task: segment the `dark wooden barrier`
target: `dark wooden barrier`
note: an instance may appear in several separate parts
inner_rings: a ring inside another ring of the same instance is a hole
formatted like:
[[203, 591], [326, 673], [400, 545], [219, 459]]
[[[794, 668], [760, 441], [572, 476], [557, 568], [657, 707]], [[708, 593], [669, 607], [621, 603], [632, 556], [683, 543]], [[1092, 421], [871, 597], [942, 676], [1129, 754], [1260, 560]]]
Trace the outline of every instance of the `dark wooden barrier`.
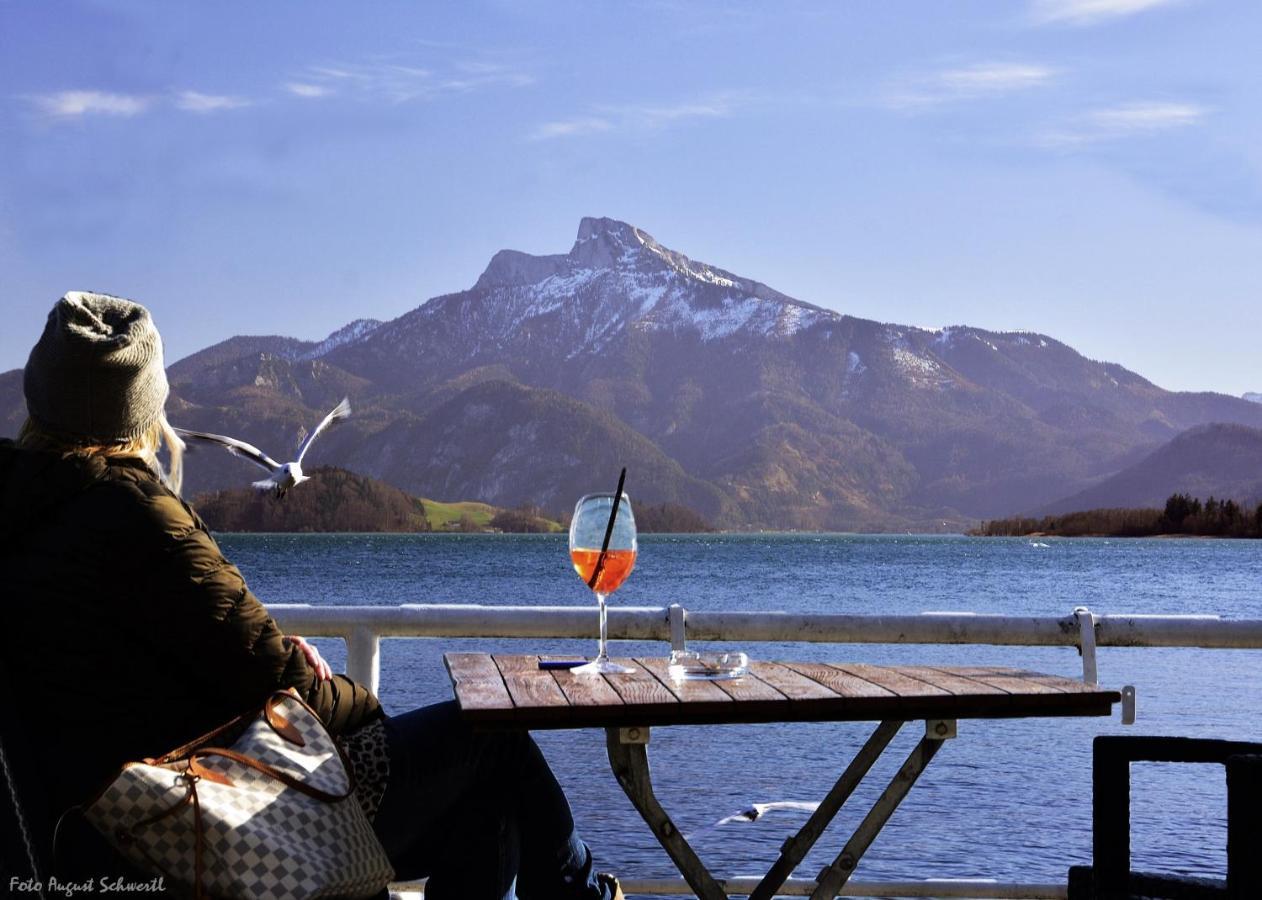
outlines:
[[[1069, 891], [1070, 900], [1117, 900], [1134, 897], [1167, 898], [1171, 900], [1199, 900], [1203, 898], [1262, 899], [1262, 743], [1168, 737], [1099, 736], [1093, 744], [1093, 866], [1070, 868]], [[1208, 763], [1222, 765], [1226, 771], [1228, 794], [1227, 879], [1220, 880], [1134, 872], [1130, 867], [1130, 766], [1132, 762]]]

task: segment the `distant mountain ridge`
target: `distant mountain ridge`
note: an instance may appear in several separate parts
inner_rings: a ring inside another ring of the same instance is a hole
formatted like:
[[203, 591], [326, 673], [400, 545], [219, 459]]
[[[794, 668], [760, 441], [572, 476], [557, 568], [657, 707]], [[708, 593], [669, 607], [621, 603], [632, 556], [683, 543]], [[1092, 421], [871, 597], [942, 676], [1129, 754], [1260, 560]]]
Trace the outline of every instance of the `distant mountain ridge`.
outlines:
[[1050, 514], [1105, 508], [1162, 508], [1170, 494], [1181, 493], [1204, 499], [1211, 497], [1253, 505], [1262, 500], [1262, 430], [1238, 425], [1213, 424], [1195, 428], [1181, 434], [1140, 461], [1092, 487], [1049, 505], [1043, 512]]
[[[1036, 509], [1113, 476], [1186, 429], [1216, 421], [1262, 427], [1262, 405], [1220, 394], [1167, 392], [1119, 365], [1090, 360], [1049, 336], [956, 326], [935, 331], [856, 318], [798, 300], [762, 284], [669, 250], [639, 228], [608, 218], [585, 218], [569, 253], [540, 256], [501, 250], [470, 289], [434, 298], [391, 322], [355, 321], [320, 343], [281, 337], [236, 337], [171, 365], [172, 418], [191, 427], [228, 431], [281, 453], [343, 395], [351, 396], [356, 414], [317, 445], [319, 459], [379, 478], [413, 494], [563, 510], [582, 492], [605, 488], [620, 464], [628, 464], [635, 498], [692, 507], [720, 527], [832, 529], [957, 529], [972, 521]], [[201, 452], [189, 475], [197, 490], [234, 484], [251, 474], [237, 460]], [[17, 418], [0, 375], [0, 411]]]

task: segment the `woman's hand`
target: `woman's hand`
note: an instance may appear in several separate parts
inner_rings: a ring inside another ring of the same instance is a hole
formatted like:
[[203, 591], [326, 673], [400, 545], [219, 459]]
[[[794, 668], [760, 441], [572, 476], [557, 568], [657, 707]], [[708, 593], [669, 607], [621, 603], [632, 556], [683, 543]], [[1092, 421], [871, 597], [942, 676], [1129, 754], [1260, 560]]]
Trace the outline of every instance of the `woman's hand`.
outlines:
[[331, 668], [320, 654], [317, 648], [302, 637], [291, 635], [286, 638], [301, 649], [310, 667], [316, 672], [317, 678], [321, 681], [328, 681], [332, 679], [333, 675]]

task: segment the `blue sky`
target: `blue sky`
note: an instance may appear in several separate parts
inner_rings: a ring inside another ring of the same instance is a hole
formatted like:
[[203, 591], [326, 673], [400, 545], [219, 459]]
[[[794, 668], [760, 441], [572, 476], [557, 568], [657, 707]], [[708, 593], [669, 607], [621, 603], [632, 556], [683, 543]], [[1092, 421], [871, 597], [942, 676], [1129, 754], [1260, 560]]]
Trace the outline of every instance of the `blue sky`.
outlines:
[[1208, 0], [1025, 0], [961, 3], [726, 2], [271, 3], [0, 2], [0, 304], [0, 370], [21, 366], [51, 303], [69, 288], [127, 295], [152, 307], [172, 360], [235, 333], [281, 333], [315, 339], [356, 317], [393, 318], [433, 296], [471, 286], [496, 249], [566, 252], [584, 214], [624, 218], [688, 255], [765, 282], [795, 297], [861, 317], [924, 326], [955, 324], [1046, 332], [1092, 357], [1118, 361], [1169, 389], [1262, 390], [1258, 343], [1262, 330], [1262, 4]]

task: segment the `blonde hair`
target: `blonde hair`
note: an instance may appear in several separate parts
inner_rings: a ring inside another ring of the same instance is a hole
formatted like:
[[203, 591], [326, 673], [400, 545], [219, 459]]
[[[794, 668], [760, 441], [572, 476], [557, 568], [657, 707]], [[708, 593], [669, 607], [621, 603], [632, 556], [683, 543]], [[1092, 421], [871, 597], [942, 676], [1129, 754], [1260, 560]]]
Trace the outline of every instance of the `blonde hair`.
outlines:
[[[124, 441], [111, 443], [91, 443], [92, 439], [79, 439], [47, 430], [28, 417], [20, 430], [17, 440], [18, 445], [25, 449], [59, 454], [64, 458], [77, 457], [136, 458], [146, 463], [174, 493], [179, 494], [182, 486], [184, 442], [169, 423], [164, 413], [160, 413], [153, 423], [139, 436]], [[158, 455], [165, 446], [169, 465], [164, 467]]]

